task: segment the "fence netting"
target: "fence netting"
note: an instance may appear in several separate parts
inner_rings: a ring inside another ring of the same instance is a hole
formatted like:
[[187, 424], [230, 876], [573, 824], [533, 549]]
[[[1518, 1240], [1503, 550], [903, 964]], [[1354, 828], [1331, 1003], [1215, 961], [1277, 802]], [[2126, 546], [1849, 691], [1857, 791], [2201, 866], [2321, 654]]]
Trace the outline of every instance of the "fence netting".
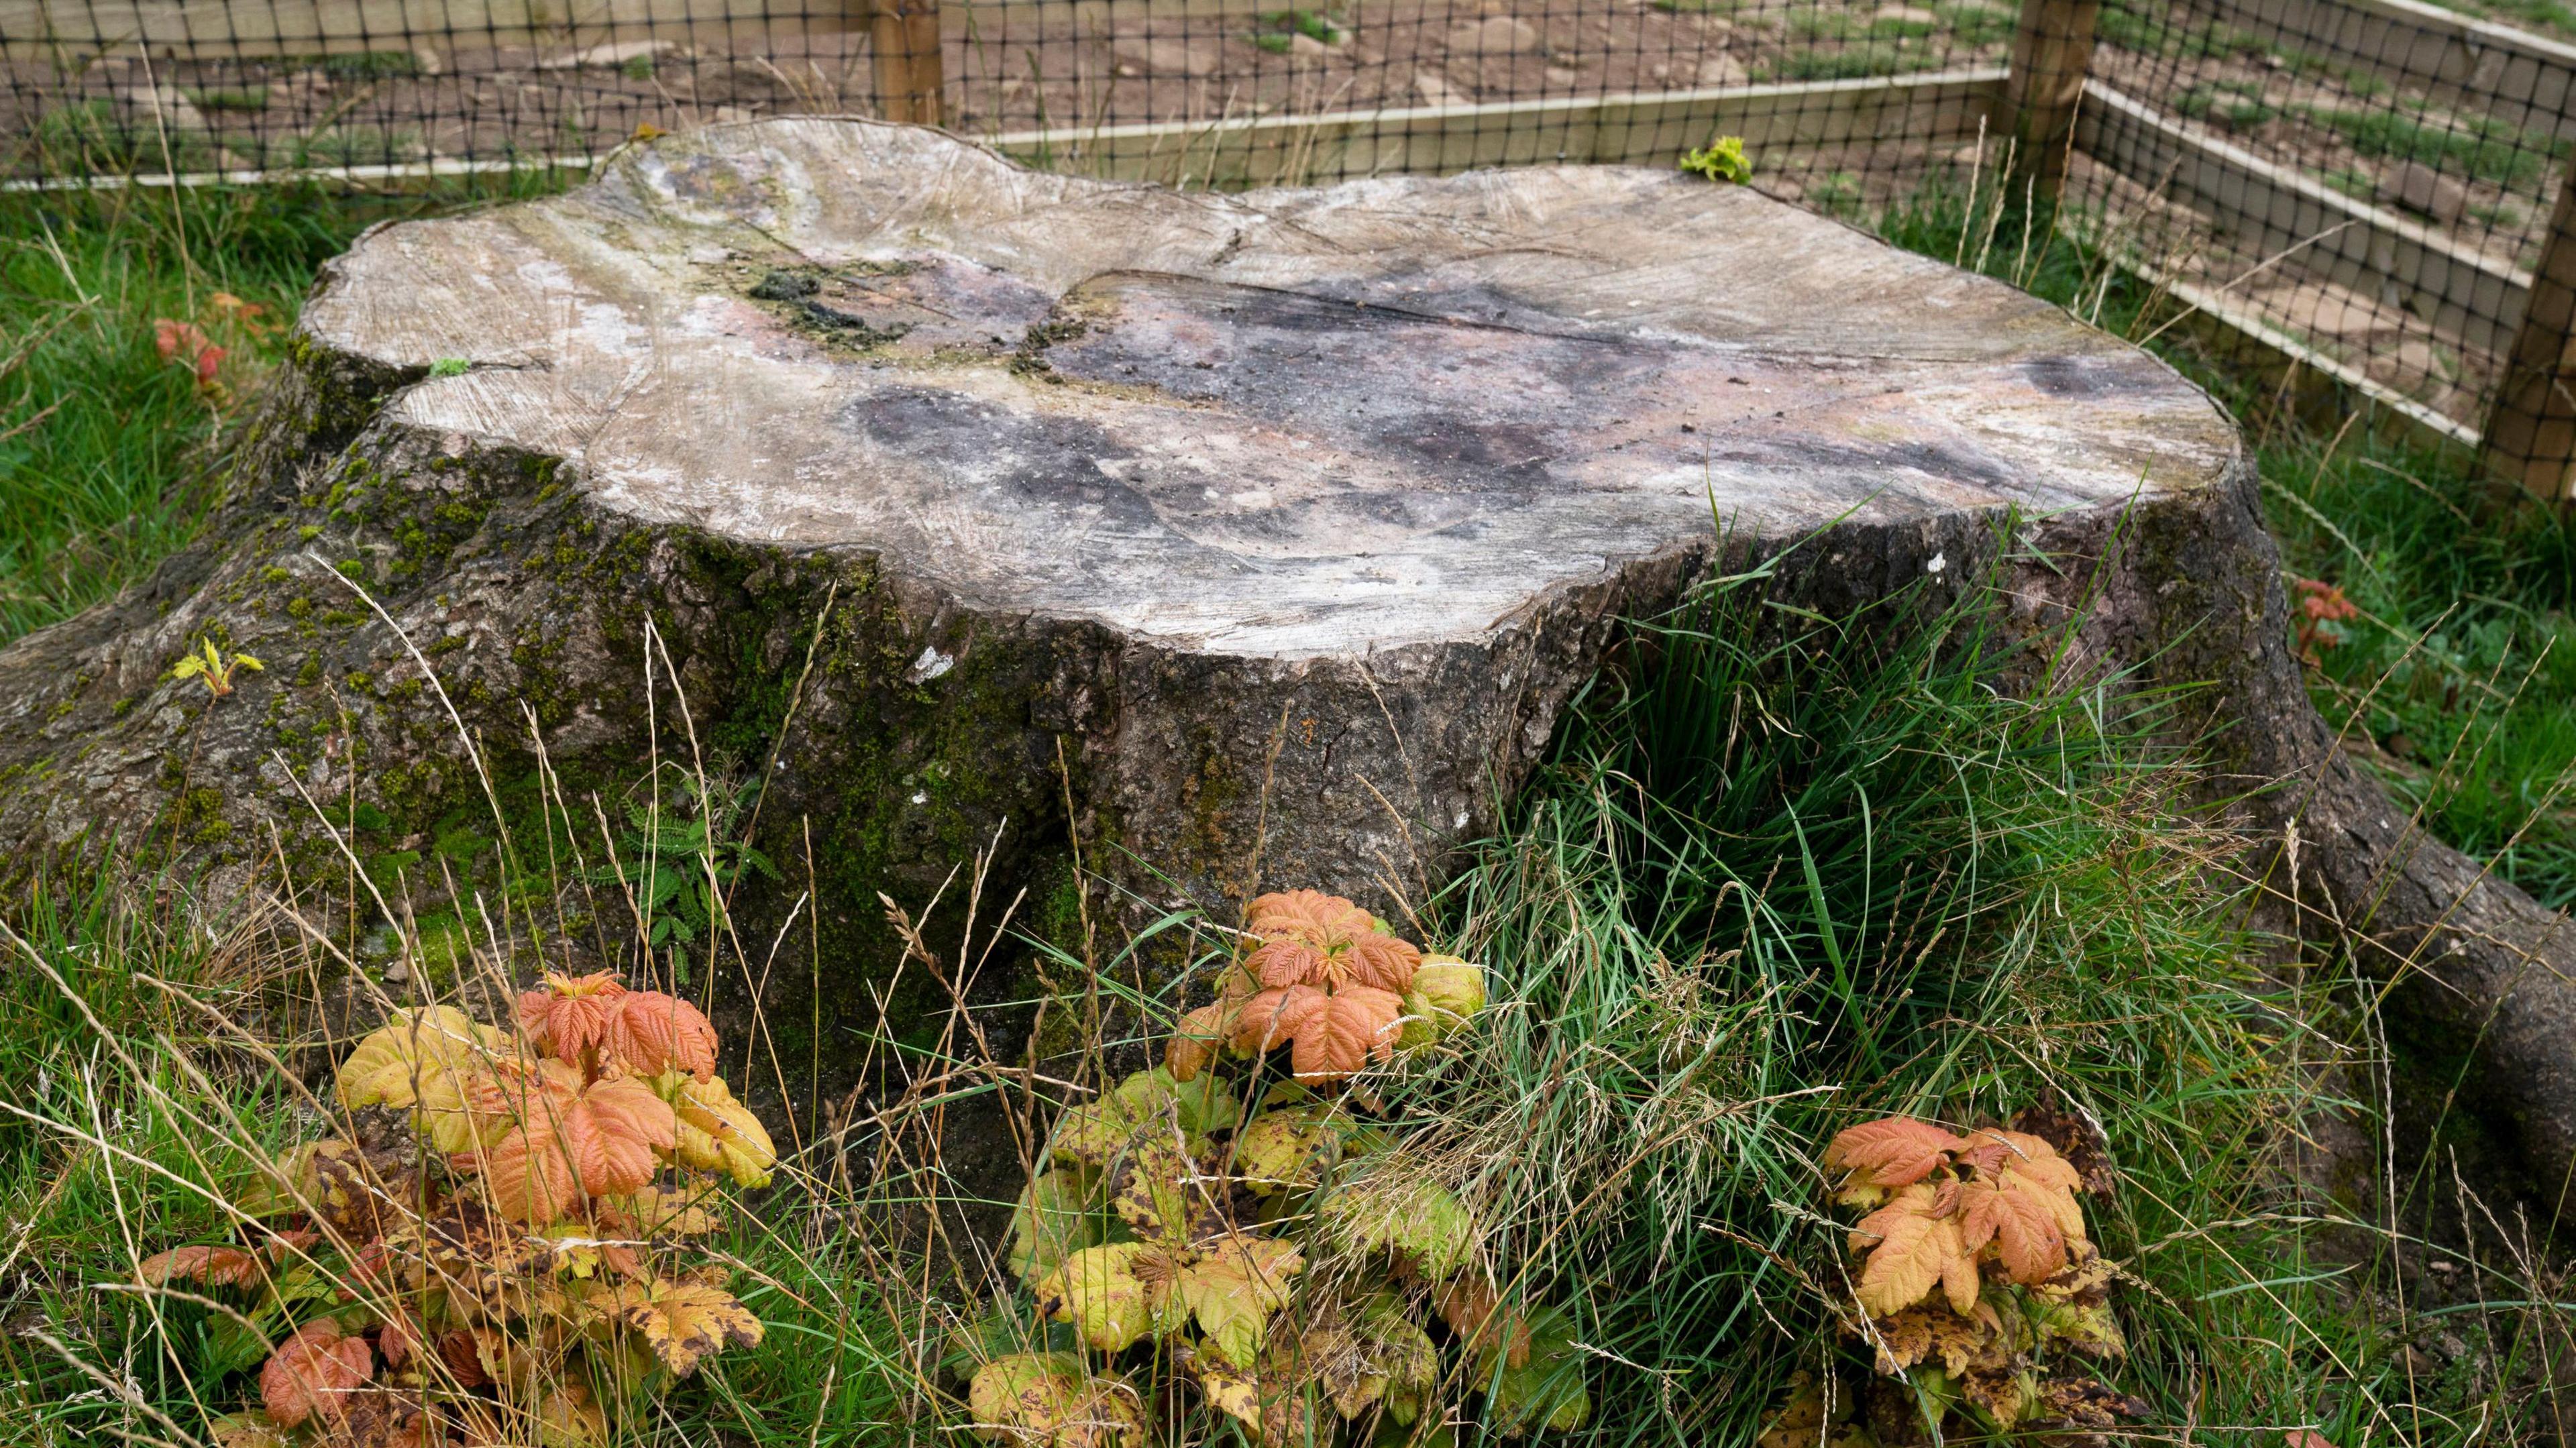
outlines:
[[584, 165], [636, 135], [783, 113], [859, 114], [938, 123], [1038, 165], [1197, 186], [1243, 186], [1549, 162], [1671, 163], [1722, 136], [1740, 137], [1755, 186], [1863, 220], [1930, 193], [1986, 190], [2022, 231], [2081, 234], [2133, 278], [2309, 372], [2351, 386], [2429, 428], [2535, 464], [2534, 483], [2556, 489], [2576, 434], [2576, 396], [2559, 380], [2576, 254], [2552, 269], [2548, 245], [2576, 118], [2576, 45], [2406, 0], [1362, 0], [1290, 9], [1265, 0], [464, 0], [0, 0], [0, 169], [18, 186], [103, 176], [316, 175], [352, 186], [541, 164]]
[[[732, 0], [608, 0], [549, 24], [532, 0], [0, 0], [9, 72], [6, 115], [18, 173], [327, 170], [365, 179], [400, 168], [453, 170], [596, 155], [639, 131], [802, 111], [932, 120], [1055, 166], [1111, 168], [1199, 185], [1329, 179], [1355, 174], [1565, 160], [1642, 159], [1733, 115], [1749, 143], [1854, 149], [1838, 161], [1857, 178], [1880, 143], [1919, 146], [1970, 132], [2009, 49], [2014, 12], [1992, 3], [1866, 6], [1769, 0], [1390, 0], [1284, 10], [1272, 0]], [[1745, 91], [1732, 108], [1686, 98]]]
[[[2067, 203], [2098, 217], [2123, 256], [2182, 300], [2292, 345], [2309, 366], [2392, 396], [2437, 430], [2474, 437], [2501, 394], [2554, 417], [2555, 348], [2539, 359], [2544, 377], [2514, 383], [2512, 358], [2546, 251], [2575, 124], [2576, 48], [2427, 6], [2311, 0], [2214, 0], [2182, 5], [2120, 0], [2102, 7]], [[2490, 442], [2494, 450], [2527, 452], [2532, 439], [2507, 425]]]

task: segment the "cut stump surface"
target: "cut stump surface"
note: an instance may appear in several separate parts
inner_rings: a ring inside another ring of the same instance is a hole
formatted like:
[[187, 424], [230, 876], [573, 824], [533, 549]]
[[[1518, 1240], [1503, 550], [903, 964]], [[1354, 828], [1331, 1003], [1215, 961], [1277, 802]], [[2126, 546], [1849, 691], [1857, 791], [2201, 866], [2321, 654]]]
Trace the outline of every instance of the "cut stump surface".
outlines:
[[[1814, 608], [1850, 608], [1920, 584], [1934, 598], [2005, 553], [2008, 608], [2029, 628], [2076, 620], [2093, 662], [2209, 689], [2222, 763], [2244, 778], [2293, 781], [2247, 808], [2250, 828], [2277, 835], [2298, 809], [2353, 836], [2293, 892], [2321, 909], [2446, 853], [2389, 824], [2378, 791], [2341, 761], [2304, 697], [2246, 453], [2221, 410], [2164, 365], [2034, 299], [1748, 192], [1662, 171], [1554, 167], [1214, 197], [1031, 173], [941, 134], [864, 122], [802, 119], [723, 126], [626, 150], [572, 195], [373, 231], [330, 268], [302, 317], [295, 362], [235, 463], [214, 533], [126, 598], [0, 651], [0, 836], [33, 860], [121, 834], [238, 881], [270, 854], [327, 868], [340, 857], [323, 810], [370, 872], [495, 869], [474, 819], [527, 817], [540, 786], [629, 792], [652, 748], [764, 781], [763, 842], [812, 881], [838, 959], [814, 1018], [858, 1008], [878, 889], [916, 900], [977, 850], [1054, 910], [1068, 841], [1147, 900], [1219, 903], [1265, 885], [1322, 885], [1389, 907], [1422, 897], [1527, 772], [1626, 618], [1667, 606], [1727, 548], [1783, 560], [1776, 587]], [[2480, 881], [2500, 924], [2448, 958], [2484, 960], [2494, 1009], [2525, 1016], [2507, 1106], [2563, 1166], [2576, 1081], [2533, 1033], [2572, 1023], [2558, 981], [2523, 988], [2557, 918]], [[267, 663], [223, 699], [167, 670], [205, 637]], [[780, 997], [768, 1020], [808, 1020], [807, 1002]]]

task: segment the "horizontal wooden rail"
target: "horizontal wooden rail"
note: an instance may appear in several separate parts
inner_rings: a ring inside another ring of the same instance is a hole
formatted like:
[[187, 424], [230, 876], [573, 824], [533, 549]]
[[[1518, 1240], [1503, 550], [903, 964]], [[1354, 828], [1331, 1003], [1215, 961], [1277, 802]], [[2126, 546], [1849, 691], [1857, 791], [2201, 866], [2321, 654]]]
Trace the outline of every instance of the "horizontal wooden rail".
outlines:
[[2390, 284], [2400, 289], [2407, 309], [2441, 336], [2465, 347], [2501, 355], [2509, 346], [2529, 295], [2530, 275], [2505, 260], [2485, 255], [2410, 219], [2364, 202], [2172, 119], [2100, 82], [2089, 82], [2077, 132], [2077, 149], [2126, 178], [2200, 211], [2247, 244], [2259, 260], [2296, 245], [2295, 264], [2379, 302]]
[[1667, 163], [1721, 131], [1742, 135], [1759, 168], [1765, 151], [1843, 145], [1896, 136], [1919, 142], [1955, 141], [1974, 136], [1991, 118], [2005, 75], [1999, 67], [1918, 76], [1734, 87], [1585, 98], [1010, 132], [989, 137], [987, 143], [1011, 155], [1086, 174], [1204, 184], [1293, 184], [1310, 178], [1402, 173], [1437, 174], [1485, 166], [1556, 162]]

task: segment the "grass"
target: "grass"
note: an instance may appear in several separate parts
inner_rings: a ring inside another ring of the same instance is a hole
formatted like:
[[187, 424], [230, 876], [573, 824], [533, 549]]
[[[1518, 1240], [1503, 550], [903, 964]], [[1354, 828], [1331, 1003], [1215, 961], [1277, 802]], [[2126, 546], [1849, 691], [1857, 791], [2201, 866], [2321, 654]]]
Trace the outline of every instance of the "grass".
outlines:
[[218, 143], [203, 133], [159, 127], [148, 112], [124, 109], [107, 99], [88, 99], [54, 106], [40, 114], [19, 145], [39, 157], [78, 158], [73, 165], [58, 168], [68, 172], [112, 175], [157, 171], [200, 171], [218, 168], [222, 158]]
[[[130, 191], [0, 196], [0, 336], [16, 340], [0, 345], [0, 517], [0, 642], [71, 614], [112, 594], [193, 535], [212, 496], [204, 481], [209, 457], [233, 436], [241, 403], [279, 353], [289, 321], [318, 264], [347, 245], [364, 223], [365, 211], [326, 204], [308, 193]], [[156, 345], [156, 323], [164, 318], [194, 324], [227, 350], [213, 386], [202, 386], [184, 360], [164, 359]], [[261, 318], [224, 310], [219, 294], [265, 309]]]
[[2319, 649], [2312, 693], [2439, 837], [2492, 862], [2497, 872], [2558, 909], [2576, 904], [2576, 726], [2567, 701], [2576, 698], [2576, 529], [2564, 513], [2498, 498], [2447, 459], [2412, 456], [2347, 437], [2339, 448], [2311, 439], [2279, 444], [2266, 487], [2274, 501], [2274, 525], [2297, 572], [2336, 583], [2362, 610], [2339, 644]]
[[1972, 3], [1936, 3], [1930, 7], [1941, 17], [1956, 45], [1965, 48], [1977, 48], [2009, 42], [2018, 19], [2013, 11], [2002, 7]]
[[[2403, 1388], [2390, 1379], [2416, 1322], [2343, 1284], [2371, 1262], [2323, 1251], [2312, 1222], [2342, 1210], [2304, 1195], [2281, 1168], [2288, 1126], [2318, 1107], [2313, 1066], [2340, 1061], [2314, 1003], [2251, 973], [2222, 840], [2184, 806], [2188, 775], [2151, 737], [2155, 701], [1999, 688], [2020, 659], [1980, 632], [1983, 598], [1923, 627], [1865, 618], [1827, 625], [1765, 605], [1757, 579], [1735, 579], [1650, 626], [1582, 701], [1510, 825], [1422, 915], [1426, 937], [1484, 962], [1496, 999], [1467, 1035], [1374, 1083], [1389, 1139], [1469, 1200], [1522, 1293], [1573, 1313], [1598, 1414], [1576, 1443], [1747, 1442], [1801, 1371], [1846, 1357], [1831, 1318], [1841, 1227], [1819, 1206], [1816, 1150], [1841, 1125], [1893, 1110], [1969, 1124], [2056, 1102], [2103, 1120], [2124, 1179], [2093, 1230], [2130, 1273], [2120, 1301], [2132, 1349], [2114, 1384], [2222, 1442], [2309, 1423], [2341, 1440], [2463, 1445], [2532, 1411], [2520, 1364], [2541, 1321], [2509, 1309], [2472, 1319], [2498, 1346], [2477, 1361]], [[238, 1188], [252, 1161], [328, 1127], [253, 1040], [327, 1061], [327, 959], [274, 915], [210, 934], [190, 907], [106, 874], [10, 913], [0, 1096], [18, 1107], [0, 1138], [11, 1246], [0, 1414], [69, 1443], [231, 1409], [246, 1380], [207, 1367], [203, 1309], [106, 1290], [157, 1247], [222, 1235], [204, 1190]], [[896, 1443], [960, 1422], [957, 1386], [932, 1361], [985, 1282], [970, 1243], [921, 1262], [882, 1227], [971, 1195], [945, 1172], [934, 1132], [952, 1093], [912, 1089], [839, 1153], [804, 1152], [782, 1190], [746, 1202], [726, 1246], [770, 1336], [757, 1351], [722, 1356], [617, 1442]], [[1159, 1018], [1181, 992], [1129, 989], [1126, 959], [1061, 946], [1053, 977]], [[505, 918], [492, 955], [473, 943], [464, 979], [505, 988], [503, 960], [543, 945]], [[988, 1063], [955, 1030], [915, 1061], [932, 1084]], [[1118, 1040], [1092, 1033], [1067, 1071], [1094, 1070]], [[1185, 1400], [1161, 1442], [1194, 1441]], [[896, 1023], [850, 1049], [898, 1049]]]
[[2576, 10], [2561, 0], [2435, 0], [2444, 8], [2471, 15], [2502, 20], [2528, 27], [2563, 38], [2576, 35]]
[[2211, 81], [2186, 87], [2174, 97], [2174, 108], [2184, 116], [2216, 123], [2230, 130], [2251, 130], [2277, 118], [2281, 111], [2263, 99], [2263, 88], [2257, 83], [2232, 81]]
[[2553, 140], [2486, 117], [2422, 119], [2394, 109], [2360, 110], [2304, 105], [2295, 109], [2301, 119], [2341, 137], [2360, 155], [2421, 163], [2445, 172], [2460, 173], [2508, 187], [2534, 187], [2553, 168], [2563, 148]]
[[[532, 172], [528, 178], [381, 199], [333, 196], [316, 187], [155, 189], [0, 194], [0, 519], [0, 645], [113, 595], [195, 534], [213, 497], [209, 478], [266, 372], [280, 358], [292, 319], [320, 264], [375, 221], [442, 210], [549, 184]], [[193, 325], [225, 352], [209, 386], [200, 383], [184, 358], [165, 358], [156, 342], [163, 319]]]
[[254, 112], [264, 110], [270, 103], [270, 87], [264, 84], [242, 86], [197, 88], [185, 91], [187, 98], [202, 111], [235, 111]]
[[1753, 68], [1757, 78], [1766, 80], [1807, 81], [1854, 79], [1915, 73], [1936, 68], [1944, 57], [1934, 50], [1911, 47], [1904, 41], [1871, 40], [1842, 48], [1801, 51]]
[[343, 123], [298, 136], [287, 145], [288, 165], [299, 168], [337, 168], [368, 165], [388, 165], [417, 160], [427, 154], [417, 128]]

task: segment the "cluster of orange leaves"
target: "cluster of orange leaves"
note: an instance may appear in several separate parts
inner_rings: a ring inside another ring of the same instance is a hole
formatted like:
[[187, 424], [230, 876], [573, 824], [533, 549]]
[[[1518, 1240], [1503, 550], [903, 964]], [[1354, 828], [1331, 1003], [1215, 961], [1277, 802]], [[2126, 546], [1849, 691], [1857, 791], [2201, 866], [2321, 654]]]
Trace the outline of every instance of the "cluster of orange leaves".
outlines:
[[[164, 361], [188, 369], [201, 392], [218, 392], [221, 365], [231, 350], [217, 343], [199, 323], [164, 317], [153, 319], [155, 349]], [[268, 316], [268, 309], [226, 292], [215, 292], [209, 299], [208, 324], [252, 340], [266, 339], [277, 326]]]
[[342, 1448], [399, 1448], [526, 1441], [529, 1421], [553, 1448], [605, 1441], [607, 1426], [591, 1384], [684, 1377], [723, 1345], [759, 1342], [760, 1322], [725, 1290], [720, 1269], [677, 1269], [682, 1240], [714, 1230], [713, 1172], [750, 1186], [766, 1182], [776, 1154], [765, 1129], [716, 1074], [717, 1033], [694, 1005], [657, 991], [630, 991], [607, 975], [548, 978], [516, 1001], [514, 1034], [486, 1026], [451, 1006], [399, 1011], [344, 1058], [334, 1087], [349, 1133], [296, 1148], [240, 1208], [264, 1244], [175, 1247], [140, 1264], [146, 1284], [189, 1283], [252, 1294], [252, 1322], [304, 1318], [269, 1351], [259, 1376], [261, 1412], [222, 1420], [215, 1440], [225, 1448], [272, 1448], [300, 1441]]
[[1399, 1043], [1408, 1002], [1425, 959], [1416, 947], [1386, 931], [1374, 915], [1345, 899], [1308, 889], [1258, 896], [1246, 909], [1246, 932], [1258, 943], [1221, 982], [1218, 1001], [1188, 1013], [1167, 1044], [1166, 1063], [1177, 1080], [1192, 1081], [1222, 1047], [1257, 1056], [1284, 1044], [1290, 1048], [1293, 1075], [1304, 1084], [1326, 1084], [1361, 1072], [1370, 1061], [1388, 1060]]
[[1896, 1117], [1855, 1126], [1834, 1137], [1824, 1156], [1825, 1167], [1846, 1173], [1836, 1197], [1843, 1204], [1876, 1208], [1852, 1230], [1851, 1249], [1865, 1257], [1855, 1296], [1871, 1316], [1888, 1317], [1942, 1290], [1954, 1312], [1967, 1317], [1976, 1312], [1984, 1263], [1998, 1263], [2011, 1281], [2029, 1286], [2045, 1282], [2068, 1266], [2070, 1244], [2087, 1240], [2078, 1192], [2083, 1178], [2046, 1140], [2023, 1132], [1987, 1128], [1961, 1136], [1919, 1119]]
[[2302, 661], [2312, 665], [2319, 662], [2317, 651], [2321, 647], [2334, 647], [2345, 641], [2340, 625], [2359, 616], [2360, 608], [2345, 595], [2340, 586], [2313, 579], [2299, 579], [2296, 583], [2296, 611], [2294, 619], [2296, 642]]
[[[2118, 1359], [2127, 1349], [2109, 1300], [2112, 1270], [2087, 1235], [2079, 1193], [2108, 1193], [2113, 1181], [2098, 1130], [2079, 1117], [2031, 1110], [2012, 1126], [1955, 1132], [1918, 1118], [1894, 1117], [1855, 1125], [1830, 1141], [1824, 1156], [1838, 1203], [1867, 1210], [1846, 1242], [1859, 1267], [1850, 1284], [1864, 1320], [1846, 1321], [1845, 1331], [1870, 1343], [1878, 1376], [1898, 1377], [1922, 1364], [1939, 1385], [1930, 1394], [1863, 1392], [1873, 1412], [1894, 1415], [1881, 1432], [1913, 1433], [1896, 1420], [1948, 1412], [1942, 1403], [1975, 1409], [1989, 1430], [2044, 1423], [2089, 1434], [2148, 1411], [2077, 1364], [2079, 1358]], [[1812, 1390], [1786, 1407], [1763, 1443], [1771, 1448], [1815, 1427], [1821, 1398]], [[1829, 1415], [1820, 1440], [1849, 1447], [1872, 1441], [1867, 1425], [1843, 1424]]]

